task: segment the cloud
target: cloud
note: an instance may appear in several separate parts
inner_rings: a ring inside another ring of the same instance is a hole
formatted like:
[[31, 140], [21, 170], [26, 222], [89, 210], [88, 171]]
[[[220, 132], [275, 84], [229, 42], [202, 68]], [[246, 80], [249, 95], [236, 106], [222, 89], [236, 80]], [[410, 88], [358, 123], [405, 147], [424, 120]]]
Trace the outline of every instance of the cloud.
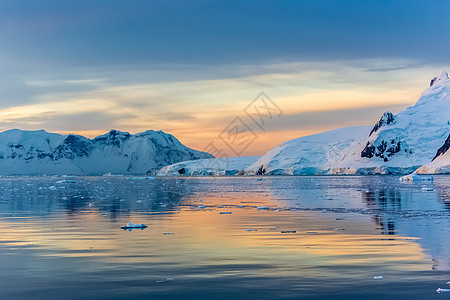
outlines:
[[[231, 120], [238, 116], [245, 116], [243, 109], [262, 91], [266, 92], [284, 112], [284, 116], [269, 126], [266, 135], [272, 138], [263, 145], [254, 144], [260, 149], [264, 146], [265, 150], [285, 140], [286, 136], [280, 132], [289, 133], [289, 137], [295, 134], [305, 134], [344, 126], [373, 124], [385, 109], [399, 110], [415, 102], [429, 81], [429, 77], [437, 71], [435, 67], [418, 64], [414, 61], [368, 60], [370, 61], [303, 62], [282, 63], [263, 65], [242, 65], [231, 71], [228, 66], [206, 72], [208, 78], [190, 78], [191, 66], [166, 70], [165, 77], [156, 82], [141, 80], [129, 82], [129, 78], [137, 74], [131, 69], [110, 77], [110, 70], [94, 73], [86, 70], [85, 75], [67, 76], [51, 76], [28, 78], [25, 84], [35, 89], [26, 103], [0, 109], [0, 130], [15, 127], [30, 129], [40, 128], [62, 132], [86, 133], [90, 136], [113, 128], [134, 133], [150, 129], [163, 130], [173, 134], [189, 145], [200, 148], [216, 137]], [[159, 74], [159, 70], [139, 71], [143, 78], [151, 78]], [[382, 72], [367, 72], [376, 65], [385, 68], [392, 64], [392, 69]], [[170, 80], [172, 74], [176, 74], [175, 79]]]
[[88, 86], [99, 87], [107, 80], [104, 78], [100, 78], [96, 79], [83, 79], [61, 80], [46, 80], [28, 81], [24, 82], [27, 86], [36, 87], [65, 87], [73, 85], [84, 86]]

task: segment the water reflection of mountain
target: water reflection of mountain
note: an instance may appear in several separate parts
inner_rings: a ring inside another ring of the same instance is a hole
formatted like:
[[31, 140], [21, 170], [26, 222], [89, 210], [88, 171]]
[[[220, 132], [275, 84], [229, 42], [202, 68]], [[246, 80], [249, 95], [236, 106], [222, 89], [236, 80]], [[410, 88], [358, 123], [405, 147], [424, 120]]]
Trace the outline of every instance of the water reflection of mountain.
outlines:
[[81, 177], [68, 179], [52, 177], [34, 177], [25, 178], [0, 178], [0, 209], [3, 214], [48, 216], [56, 213], [75, 214], [82, 212], [94, 211], [102, 213], [107, 213], [109, 217], [113, 218], [117, 215], [140, 211], [145, 212], [162, 212], [167, 211], [177, 206], [190, 189], [190, 185], [183, 180], [171, 179], [129, 179], [121, 177]]
[[299, 206], [305, 209], [319, 210], [326, 209], [332, 212], [346, 212], [370, 214], [376, 227], [380, 229], [380, 234], [389, 236], [398, 235], [418, 238], [418, 242], [425, 251], [432, 257], [434, 264], [434, 269], [445, 270], [450, 270], [449, 258], [450, 254], [450, 240], [448, 236], [448, 228], [450, 228], [450, 202], [445, 200], [450, 198], [450, 176], [436, 176], [434, 182], [404, 183], [398, 181], [398, 177], [392, 176], [365, 176], [361, 177], [306, 177], [284, 178], [285, 182], [283, 188], [279, 188], [278, 179], [268, 181], [273, 194], [280, 206]]
[[447, 200], [450, 193], [450, 187], [444, 177], [438, 177], [434, 183], [420, 184], [395, 185], [392, 187], [372, 190], [362, 194], [362, 199], [370, 208], [381, 209], [381, 214], [374, 214], [374, 221], [382, 230], [382, 234], [389, 235], [400, 234], [419, 238], [419, 242], [426, 253], [430, 254], [433, 260], [433, 269], [438, 270], [450, 270], [450, 241], [448, 237], [448, 228], [450, 228], [450, 204]]

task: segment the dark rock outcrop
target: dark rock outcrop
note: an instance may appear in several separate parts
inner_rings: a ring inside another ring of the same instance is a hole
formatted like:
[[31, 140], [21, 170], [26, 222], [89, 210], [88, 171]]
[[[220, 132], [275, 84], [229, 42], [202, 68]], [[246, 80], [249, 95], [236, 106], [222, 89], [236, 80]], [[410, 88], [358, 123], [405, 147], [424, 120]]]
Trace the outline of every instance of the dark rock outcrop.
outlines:
[[258, 170], [256, 174], [257, 175], [265, 175], [266, 173], [266, 168], [265, 170], [264, 166], [261, 166]]
[[440, 148], [438, 150], [435, 156], [432, 161], [436, 159], [438, 156], [442, 155], [447, 152], [450, 148], [450, 134], [447, 139], [444, 143], [444, 145]]
[[380, 119], [375, 125], [371, 131], [369, 135], [369, 137], [375, 132], [379, 130], [379, 128], [383, 126], [384, 125], [388, 125], [394, 122], [394, 116], [390, 111], [386, 111]]
[[81, 136], [72, 135], [68, 135], [64, 140], [62, 144], [56, 147], [55, 150], [54, 159], [57, 160], [62, 158], [73, 159], [77, 157], [89, 156], [90, 151], [93, 149], [93, 144], [91, 140]]
[[376, 157], [380, 157], [386, 162], [396, 153], [400, 152], [402, 148], [402, 144], [400, 141], [392, 140], [389, 143], [383, 140], [381, 140], [376, 146], [368, 142], [365, 147], [361, 153], [361, 157], [365, 157], [369, 158]]

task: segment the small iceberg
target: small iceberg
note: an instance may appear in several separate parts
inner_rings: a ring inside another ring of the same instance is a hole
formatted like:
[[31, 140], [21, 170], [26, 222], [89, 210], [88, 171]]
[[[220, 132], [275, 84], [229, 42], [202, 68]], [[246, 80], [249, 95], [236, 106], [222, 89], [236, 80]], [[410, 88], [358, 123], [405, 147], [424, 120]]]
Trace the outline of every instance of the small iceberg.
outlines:
[[407, 181], [405, 182], [412, 181], [433, 181], [433, 177], [431, 176], [418, 175], [417, 173], [411, 173], [411, 174], [403, 176], [399, 178], [399, 181]]
[[67, 183], [77, 183], [77, 181], [75, 180], [60, 180], [55, 182], [58, 184]]
[[140, 229], [142, 230], [148, 227], [149, 226], [147, 226], [143, 224], [132, 224], [130, 221], [128, 224], [121, 226], [121, 229], [127, 230], [136, 229]]
[[111, 172], [101, 175], [104, 177], [118, 177], [123, 176], [125, 175], [117, 174], [113, 174]]
[[443, 293], [450, 292], [450, 289], [439, 288], [435, 291], [438, 293]]
[[383, 276], [376, 276], [372, 279], [376, 280], [380, 280], [384, 278]]
[[155, 282], [159, 284], [164, 283], [169, 283], [173, 281], [173, 278], [168, 278], [165, 280], [159, 280]]
[[422, 187], [422, 191], [425, 192], [432, 192], [435, 190], [433, 188], [429, 187]]

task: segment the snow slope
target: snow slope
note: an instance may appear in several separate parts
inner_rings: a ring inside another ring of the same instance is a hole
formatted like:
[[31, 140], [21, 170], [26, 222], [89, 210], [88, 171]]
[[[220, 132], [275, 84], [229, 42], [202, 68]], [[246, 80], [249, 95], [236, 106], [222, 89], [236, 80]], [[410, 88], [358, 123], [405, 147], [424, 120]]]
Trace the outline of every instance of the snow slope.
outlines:
[[245, 170], [245, 174], [270, 175], [302, 175], [335, 174], [404, 174], [412, 172], [421, 166], [431, 161], [450, 133], [450, 81], [447, 73], [443, 72], [431, 81], [430, 87], [425, 90], [415, 105], [411, 106], [395, 115], [389, 112], [384, 113], [379, 122], [372, 127], [358, 127], [344, 128], [309, 136], [298, 138], [279, 145], [272, 149], [260, 159]]
[[422, 174], [450, 174], [450, 135], [449, 135], [443, 146], [439, 148], [434, 159], [430, 163], [426, 164], [418, 169], [415, 173]]
[[213, 158], [210, 154], [191, 149], [183, 145], [173, 136], [160, 131], [147, 131], [133, 135], [126, 132], [112, 130], [106, 134], [90, 139], [77, 135], [63, 135], [47, 132], [43, 130], [37, 131], [24, 131], [16, 129], [0, 133], [0, 175], [51, 175], [62, 174], [85, 175], [101, 175], [106, 173], [121, 174], [148, 174], [166, 165], [182, 161], [206, 158]]
[[346, 151], [347, 149], [360, 147], [364, 138], [370, 133], [371, 126], [363, 126], [361, 127], [353, 127], [338, 129], [309, 136], [297, 138], [284, 143], [272, 149], [256, 162], [246, 169], [246, 174], [265, 175], [305, 175], [345, 173], [353, 173], [356, 171], [348, 169], [346, 170], [336, 169], [338, 166], [333, 162], [346, 160], [348, 155], [355, 155]]
[[205, 159], [186, 161], [164, 167], [156, 173], [159, 176], [213, 176], [230, 175], [238, 175], [240, 171], [244, 169], [262, 157], [260, 156], [252, 156], [250, 157], [241, 157], [221, 158]]

